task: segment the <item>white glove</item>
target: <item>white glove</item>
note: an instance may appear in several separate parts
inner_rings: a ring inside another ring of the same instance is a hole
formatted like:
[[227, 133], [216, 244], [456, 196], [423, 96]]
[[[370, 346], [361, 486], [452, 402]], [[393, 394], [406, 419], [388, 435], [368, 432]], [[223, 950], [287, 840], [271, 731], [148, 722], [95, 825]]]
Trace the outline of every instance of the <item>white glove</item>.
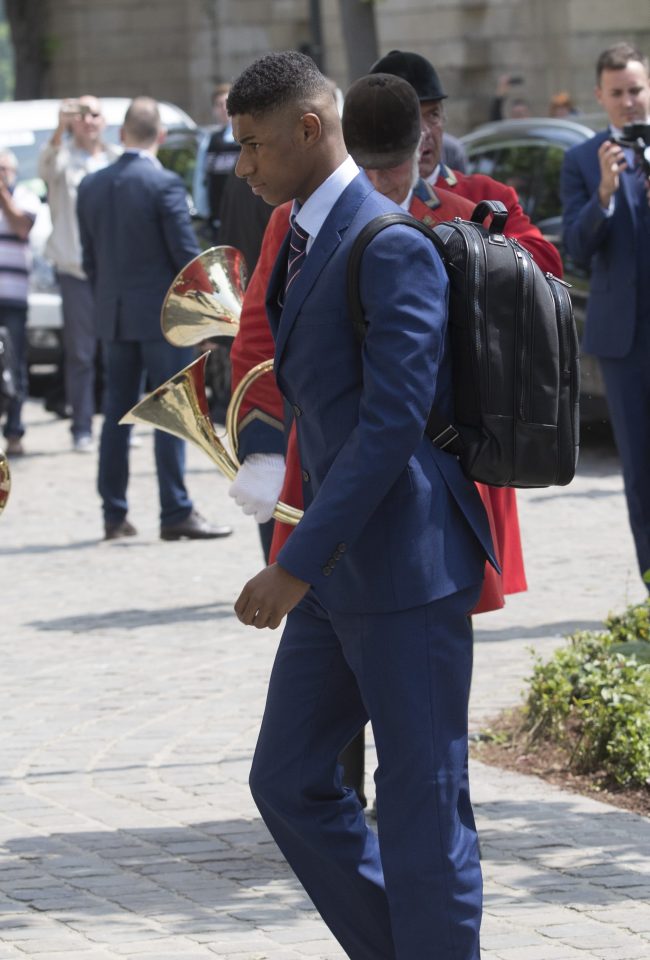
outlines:
[[285, 471], [285, 462], [282, 454], [264, 453], [255, 453], [246, 457], [230, 487], [228, 493], [242, 509], [245, 514], [252, 515], [258, 523], [264, 523], [271, 518], [282, 487]]

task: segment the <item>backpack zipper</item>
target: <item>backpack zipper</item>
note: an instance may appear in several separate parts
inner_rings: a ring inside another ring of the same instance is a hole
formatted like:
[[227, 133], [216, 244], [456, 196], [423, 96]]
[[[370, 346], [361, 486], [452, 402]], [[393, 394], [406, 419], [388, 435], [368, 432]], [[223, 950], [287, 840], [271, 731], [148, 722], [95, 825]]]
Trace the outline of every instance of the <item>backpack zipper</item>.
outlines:
[[[477, 411], [481, 409], [481, 400], [482, 386], [485, 390], [485, 399], [489, 404], [490, 388], [488, 364], [482, 362], [485, 338], [483, 334], [482, 323], [482, 313], [480, 307], [480, 300], [479, 281], [480, 277], [479, 260], [482, 248], [481, 249], [473, 231], [469, 235], [459, 226], [462, 236], [469, 249], [473, 250], [472, 276], [468, 278], [467, 283], [471, 284], [470, 295], [472, 306], [472, 320], [474, 348], [471, 352], [474, 368], [477, 398], [476, 397]], [[485, 261], [485, 251], [483, 250], [483, 258]], [[484, 386], [483, 379], [487, 381]]]
[[521, 291], [521, 301], [520, 322], [518, 326], [521, 335], [520, 366], [521, 375], [520, 388], [520, 417], [525, 423], [530, 421], [530, 392], [532, 359], [532, 343], [527, 342], [531, 339], [531, 324], [528, 318], [529, 311], [528, 306], [529, 280], [528, 261], [523, 251], [515, 249], [515, 253], [518, 267], [517, 271], [518, 275], [517, 289], [518, 299]]

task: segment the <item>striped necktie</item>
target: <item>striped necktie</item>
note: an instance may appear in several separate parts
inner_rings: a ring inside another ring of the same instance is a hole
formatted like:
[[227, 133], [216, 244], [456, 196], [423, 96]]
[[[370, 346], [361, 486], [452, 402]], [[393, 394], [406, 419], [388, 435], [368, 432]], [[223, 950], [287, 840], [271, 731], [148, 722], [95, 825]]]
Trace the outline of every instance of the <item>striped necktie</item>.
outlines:
[[285, 297], [296, 278], [303, 264], [306, 253], [306, 247], [309, 236], [305, 231], [298, 226], [294, 218], [291, 229], [290, 243], [288, 255], [287, 275], [285, 285]]

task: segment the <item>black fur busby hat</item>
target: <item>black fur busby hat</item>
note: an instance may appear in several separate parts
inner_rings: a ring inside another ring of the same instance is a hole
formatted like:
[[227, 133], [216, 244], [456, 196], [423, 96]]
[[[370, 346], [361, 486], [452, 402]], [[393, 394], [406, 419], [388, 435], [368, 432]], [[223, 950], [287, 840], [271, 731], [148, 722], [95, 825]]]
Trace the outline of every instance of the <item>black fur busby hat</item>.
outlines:
[[361, 167], [379, 169], [397, 166], [412, 156], [419, 142], [421, 129], [419, 103], [412, 87], [405, 80], [390, 74], [378, 73], [362, 77], [351, 85], [345, 97], [342, 120], [343, 133], [348, 152]]
[[393, 50], [374, 63], [370, 69], [369, 73], [388, 73], [405, 79], [416, 91], [419, 101], [439, 100], [444, 99], [448, 96], [443, 90], [437, 71], [427, 59], [416, 53]]

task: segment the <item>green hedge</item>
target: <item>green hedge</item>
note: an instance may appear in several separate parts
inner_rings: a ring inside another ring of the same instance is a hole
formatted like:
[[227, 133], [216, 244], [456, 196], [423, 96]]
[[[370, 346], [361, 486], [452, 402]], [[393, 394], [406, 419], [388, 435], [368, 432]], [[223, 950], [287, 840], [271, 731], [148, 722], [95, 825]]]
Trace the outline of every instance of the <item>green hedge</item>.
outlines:
[[531, 741], [542, 739], [553, 741], [569, 750], [569, 767], [576, 772], [605, 774], [609, 780], [621, 786], [650, 785], [650, 599], [645, 603], [630, 607], [622, 614], [608, 618], [603, 632], [579, 632], [569, 637], [569, 645], [558, 650], [546, 664], [538, 658], [535, 663], [525, 708], [526, 726]]

